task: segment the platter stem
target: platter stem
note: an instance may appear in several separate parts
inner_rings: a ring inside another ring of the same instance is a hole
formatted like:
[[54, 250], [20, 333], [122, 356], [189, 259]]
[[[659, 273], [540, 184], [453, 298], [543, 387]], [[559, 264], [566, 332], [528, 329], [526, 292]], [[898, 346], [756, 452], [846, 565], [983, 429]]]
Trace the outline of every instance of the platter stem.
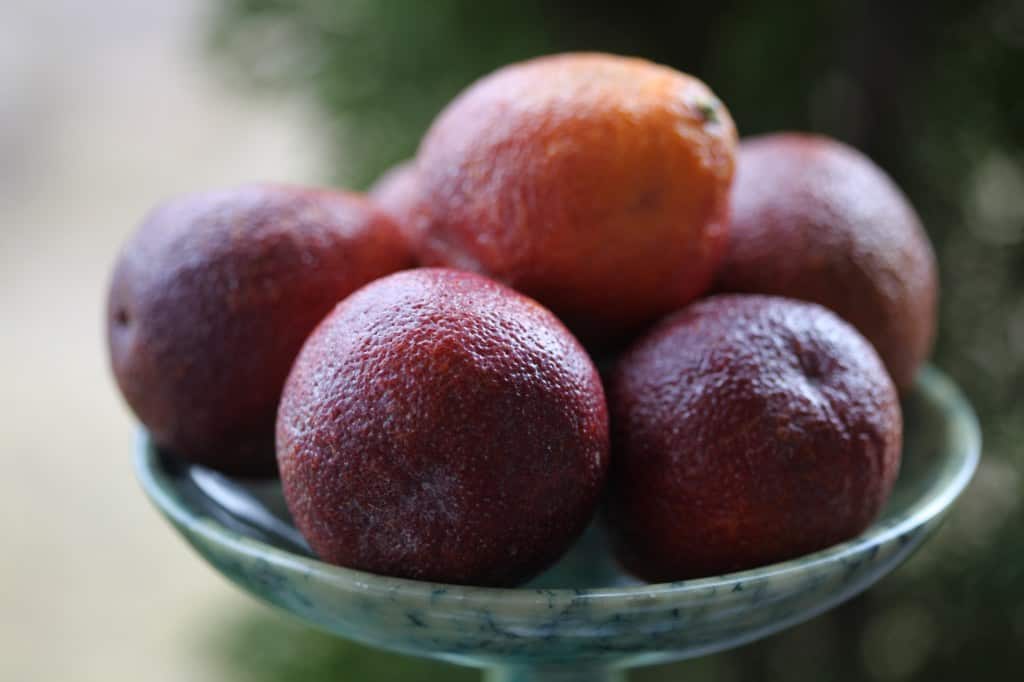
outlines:
[[522, 665], [524, 666], [505, 666], [488, 670], [483, 678], [485, 682], [625, 682], [626, 678], [624, 671], [604, 666], [593, 667], [579, 666], [561, 666], [555, 667]]

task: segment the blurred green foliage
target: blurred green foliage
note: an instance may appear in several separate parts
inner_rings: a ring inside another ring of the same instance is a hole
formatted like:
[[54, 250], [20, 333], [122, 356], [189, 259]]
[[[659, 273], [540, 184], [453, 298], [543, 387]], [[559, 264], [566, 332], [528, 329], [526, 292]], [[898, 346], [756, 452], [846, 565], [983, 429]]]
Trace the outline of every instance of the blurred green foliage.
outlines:
[[518, 60], [551, 48], [552, 42], [541, 29], [540, 0], [495, 3], [460, 0], [341, 0], [222, 0], [222, 10], [213, 32], [214, 44], [233, 58], [227, 62], [232, 74], [248, 84], [271, 89], [297, 89], [316, 101], [321, 110], [341, 181], [362, 188], [388, 166], [414, 153], [420, 136], [438, 110], [465, 85], [497, 65]]
[[[297, 89], [321, 110], [339, 181], [360, 188], [395, 161], [414, 154], [419, 137], [444, 104], [474, 78], [512, 60], [554, 51], [592, 49], [644, 56], [701, 76], [727, 102], [743, 135], [782, 129], [812, 130], [832, 135], [863, 149], [894, 176], [916, 205], [937, 248], [943, 282], [940, 331], [934, 361], [962, 384], [981, 416], [986, 453], [979, 475], [937, 538], [905, 567], [860, 598], [816, 620], [759, 643], [700, 661], [645, 669], [633, 674], [636, 680], [922, 680], [1001, 679], [1024, 670], [1024, 518], [1021, 504], [1024, 427], [1024, 174], [1024, 3], [1008, 0], [910, 2], [799, 0], [789, 3], [687, 3], [647, 0], [577, 3], [558, 0], [220, 0], [211, 35], [224, 65], [243, 82], [263, 89]], [[465, 679], [466, 671], [417, 663], [336, 641], [269, 615], [265, 621], [236, 624], [221, 651], [244, 680]], [[286, 638], [297, 643], [247, 657], [248, 644]]]
[[412, 657], [380, 652], [309, 628], [296, 620], [267, 609], [254, 614], [248, 611], [238, 617], [234, 615], [219, 624], [213, 636], [203, 639], [209, 655], [224, 662], [226, 669], [237, 674], [231, 678], [250, 682], [317, 682], [324, 680], [331, 682], [355, 681], [436, 682], [474, 682], [480, 678], [475, 670]]

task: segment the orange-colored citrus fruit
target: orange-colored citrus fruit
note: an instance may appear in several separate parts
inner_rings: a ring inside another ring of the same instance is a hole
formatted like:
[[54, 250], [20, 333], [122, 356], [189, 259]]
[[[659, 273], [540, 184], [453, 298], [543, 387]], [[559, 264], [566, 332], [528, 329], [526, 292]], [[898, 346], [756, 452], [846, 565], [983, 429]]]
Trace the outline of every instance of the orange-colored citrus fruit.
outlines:
[[507, 66], [471, 85], [438, 116], [421, 145], [418, 164], [426, 218], [424, 262], [482, 272], [517, 288], [551, 308], [586, 340], [616, 338], [677, 308], [705, 292], [724, 249], [736, 134], [729, 112], [701, 80], [644, 60], [601, 54], [563, 54]]

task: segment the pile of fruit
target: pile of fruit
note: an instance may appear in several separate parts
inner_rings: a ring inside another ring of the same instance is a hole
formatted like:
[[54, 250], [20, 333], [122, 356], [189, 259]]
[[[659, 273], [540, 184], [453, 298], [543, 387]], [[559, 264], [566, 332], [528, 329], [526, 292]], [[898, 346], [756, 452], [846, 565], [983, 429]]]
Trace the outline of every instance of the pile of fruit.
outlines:
[[915, 212], [893, 182], [860, 152], [820, 136], [781, 133], [738, 142], [730, 114], [703, 82], [647, 61], [600, 54], [566, 54], [507, 66], [471, 85], [437, 117], [414, 159], [384, 176], [366, 197], [334, 190], [260, 184], [176, 198], [151, 212], [120, 255], [109, 295], [109, 348], [117, 384], [157, 445], [178, 457], [238, 476], [279, 475], [295, 523], [319, 557], [335, 564], [382, 574], [449, 583], [504, 586], [519, 584], [550, 566], [597, 516], [623, 569], [646, 581], [667, 581], [748, 568], [801, 555], [856, 536], [878, 516], [898, 474], [902, 435], [899, 391], [909, 388], [933, 341], [937, 284], [934, 256]]

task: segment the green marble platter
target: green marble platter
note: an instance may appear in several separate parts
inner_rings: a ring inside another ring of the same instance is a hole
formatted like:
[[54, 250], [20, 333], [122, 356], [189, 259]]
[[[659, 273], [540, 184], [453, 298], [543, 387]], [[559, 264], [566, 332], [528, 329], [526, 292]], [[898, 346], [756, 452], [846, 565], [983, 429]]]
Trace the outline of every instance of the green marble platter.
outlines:
[[618, 573], [608, 557], [599, 527], [592, 528], [556, 567], [536, 581], [518, 589], [479, 588], [427, 583], [374, 575], [328, 565], [314, 558], [288, 519], [277, 483], [245, 484], [178, 461], [157, 451], [143, 433], [136, 452], [136, 469], [145, 492], [194, 549], [218, 571], [247, 592], [329, 632], [375, 646], [490, 669], [491, 680], [612, 680], [627, 667], [703, 655], [749, 642], [815, 616], [866, 589], [904, 561], [932, 533], [971, 478], [979, 459], [980, 439], [976, 418], [956, 386], [938, 370], [926, 367], [904, 402], [905, 440], [902, 471], [893, 495], [877, 522], [856, 539], [797, 559], [733, 574], [655, 585], [637, 583]]

